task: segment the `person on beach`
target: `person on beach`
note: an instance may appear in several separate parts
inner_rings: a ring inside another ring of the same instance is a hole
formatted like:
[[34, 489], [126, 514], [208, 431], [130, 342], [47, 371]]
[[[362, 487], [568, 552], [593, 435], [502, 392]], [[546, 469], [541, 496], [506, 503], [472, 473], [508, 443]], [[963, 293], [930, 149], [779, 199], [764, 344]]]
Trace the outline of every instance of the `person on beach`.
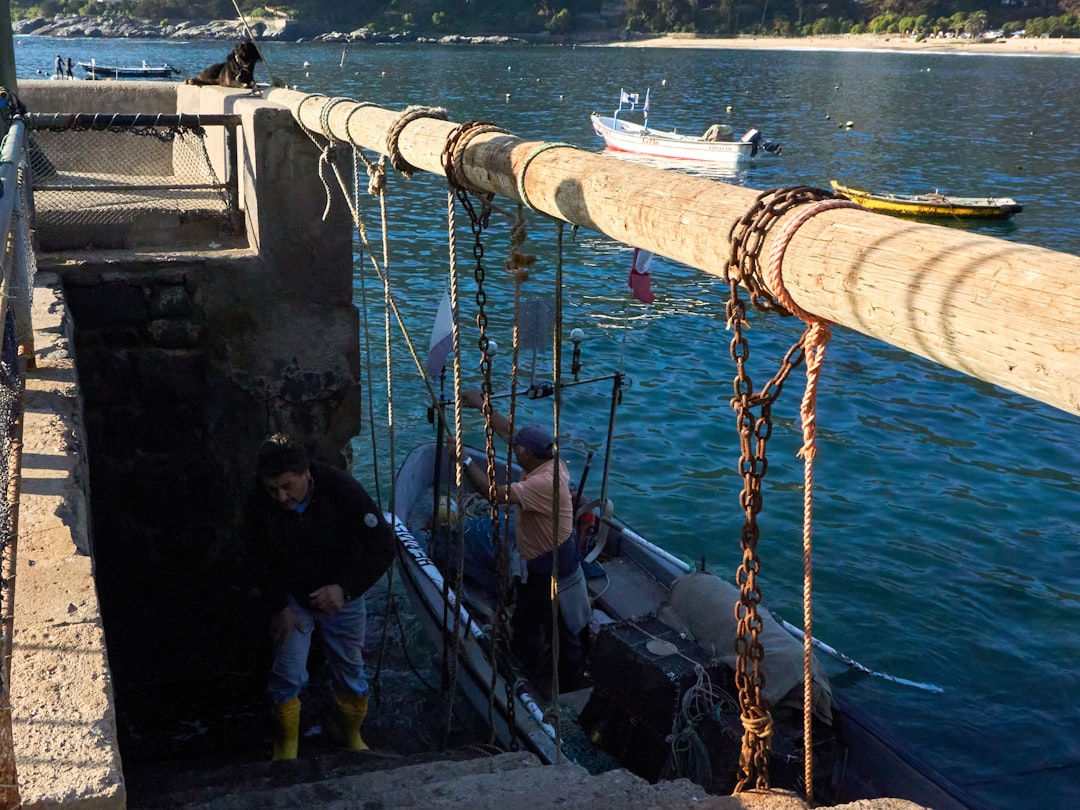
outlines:
[[55, 77], [62, 78], [64, 74], [64, 65], [62, 57], [58, 54], [56, 58], [54, 74]]
[[362, 651], [366, 619], [365, 593], [383, 576], [395, 558], [395, 538], [382, 513], [365, 489], [346, 472], [310, 459], [303, 445], [281, 432], [265, 439], [257, 454], [254, 486], [245, 508], [246, 537], [270, 624], [273, 646], [273, 661], [267, 692], [273, 706], [273, 760], [297, 758], [301, 693], [308, 681], [307, 661], [315, 627], [320, 631], [337, 712], [326, 724], [336, 741], [350, 750], [368, 749], [359, 732], [368, 710], [369, 684], [365, 677]]
[[[582, 687], [584, 657], [581, 636], [589, 621], [590, 606], [573, 525], [574, 509], [569, 486], [569, 470], [560, 459], [558, 466], [558, 538], [553, 537], [554, 485], [556, 470], [553, 454], [554, 441], [550, 433], [540, 425], [527, 425], [510, 435], [508, 419], [493, 411], [491, 421], [494, 432], [514, 448], [516, 462], [521, 468], [520, 480], [496, 487], [496, 499], [513, 505], [513, 532], [516, 551], [524, 562], [524, 571], [515, 586], [515, 602], [511, 621], [512, 649], [526, 670], [535, 675], [544, 676], [553, 638], [551, 594], [558, 593], [559, 682], [561, 691], [568, 692]], [[489, 490], [486, 472], [466, 458], [461, 461], [464, 476], [476, 491], [487, 497]], [[463, 392], [462, 405], [480, 410], [483, 403], [483, 393], [474, 390]], [[556, 556], [557, 590], [552, 587], [552, 555]], [[451, 453], [456, 452], [451, 438]]]
[[69, 56], [66, 61], [65, 72], [65, 77], [70, 79], [74, 79], [73, 68], [73, 61]]

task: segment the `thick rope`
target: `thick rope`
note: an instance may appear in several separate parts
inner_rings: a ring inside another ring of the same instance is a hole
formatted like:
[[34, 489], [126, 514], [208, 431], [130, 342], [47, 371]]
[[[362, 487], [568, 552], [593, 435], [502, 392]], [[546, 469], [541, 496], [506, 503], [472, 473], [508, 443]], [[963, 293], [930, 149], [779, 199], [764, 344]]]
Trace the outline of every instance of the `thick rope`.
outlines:
[[421, 118], [447, 119], [447, 112], [445, 108], [437, 107], [428, 107], [420, 105], [411, 105], [399, 114], [389, 129], [387, 135], [387, 152], [390, 157], [391, 165], [408, 179], [419, 169], [406, 161], [399, 148], [399, 139], [405, 127], [410, 123]]
[[800, 307], [793, 299], [783, 283], [782, 264], [787, 247], [799, 227], [812, 217], [825, 211], [841, 208], [862, 208], [849, 200], [829, 199], [816, 202], [803, 208], [783, 226], [769, 255], [764, 274], [769, 289], [782, 307], [808, 324], [802, 342], [806, 371], [806, 386], [800, 409], [803, 438], [803, 444], [798, 454], [804, 460], [803, 517], [803, 616], [804, 625], [803, 648], [803, 678], [804, 774], [807, 800], [813, 802], [812, 711], [813, 707], [812, 640], [812, 529], [813, 499], [813, 462], [816, 455], [816, 402], [825, 350], [831, 333], [828, 323]]
[[346, 97], [333, 97], [324, 103], [320, 111], [320, 125], [323, 136], [332, 141], [340, 140], [331, 132], [329, 124], [329, 116], [334, 106], [341, 103], [350, 103], [353, 101]]
[[[461, 403], [462, 385], [459, 309], [459, 269], [457, 259], [456, 230], [456, 197], [451, 189], [447, 195], [448, 238], [452, 337], [454, 403]], [[461, 594], [459, 582], [455, 580], [456, 591], [452, 635], [443, 634], [444, 641], [443, 658], [447, 673], [447, 686], [449, 697], [444, 729], [444, 743], [449, 741], [454, 715], [454, 704], [453, 695], [457, 692], [458, 666], [458, 643], [461, 621], [457, 600]], [[454, 407], [454, 428], [455, 450], [452, 465], [454, 472], [454, 491], [460, 504], [463, 482], [463, 467], [458, 461], [464, 455], [462, 407]], [[449, 577], [444, 577], [442, 627], [446, 628], [449, 622], [447, 613], [450, 607], [449, 588]], [[464, 537], [464, 510], [459, 508], [457, 529], [459, 537]], [[494, 729], [493, 699], [489, 698], [488, 719], [489, 727]], [[464, 543], [459, 543], [460, 553], [464, 552]], [[459, 573], [463, 568], [463, 559], [457, 569]], [[489, 692], [494, 692], [494, 685]]]
[[517, 179], [517, 191], [522, 203], [531, 210], [536, 210], [529, 200], [525, 185], [526, 173], [532, 161], [541, 154], [549, 149], [558, 148], [580, 149], [571, 143], [559, 142], [552, 142], [543, 144], [532, 151], [526, 158], [518, 172]]
[[[330, 100], [320, 111], [320, 123], [326, 143], [321, 145], [315, 133], [302, 123], [301, 110], [305, 103], [313, 99], [327, 98], [321, 94], [309, 94], [299, 101], [293, 113], [295, 119], [312, 142], [320, 151], [318, 163], [318, 175], [324, 189], [325, 205], [321, 218], [324, 222], [328, 219], [331, 208], [333, 197], [329, 183], [326, 178], [325, 171], [327, 165], [333, 166], [336, 174], [337, 170], [335, 161], [333, 160], [336, 147], [336, 141], [328, 130], [328, 122], [326, 118], [330, 106], [350, 99], [340, 97], [336, 97]], [[349, 196], [343, 185], [342, 190], [347, 201]]]

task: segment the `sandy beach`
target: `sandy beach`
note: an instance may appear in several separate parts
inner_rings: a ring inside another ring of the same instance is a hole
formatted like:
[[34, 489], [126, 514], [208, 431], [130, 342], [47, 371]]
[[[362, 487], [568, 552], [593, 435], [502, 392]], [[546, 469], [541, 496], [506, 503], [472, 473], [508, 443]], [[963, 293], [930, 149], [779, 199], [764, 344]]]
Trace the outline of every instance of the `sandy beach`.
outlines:
[[676, 34], [659, 37], [607, 43], [612, 47], [719, 48], [757, 49], [864, 50], [931, 53], [982, 54], [1037, 56], [1080, 56], [1080, 38], [1007, 38], [993, 41], [949, 38], [928, 38], [917, 42], [915, 38], [896, 35], [853, 34], [789, 38], [758, 37], [710, 38]]

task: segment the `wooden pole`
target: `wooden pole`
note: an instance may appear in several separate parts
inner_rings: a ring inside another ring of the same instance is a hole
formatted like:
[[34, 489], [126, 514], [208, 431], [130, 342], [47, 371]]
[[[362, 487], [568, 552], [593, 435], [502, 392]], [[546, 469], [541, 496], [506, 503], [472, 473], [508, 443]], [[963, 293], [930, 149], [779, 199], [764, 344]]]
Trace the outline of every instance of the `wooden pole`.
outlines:
[[[857, 209], [827, 210], [806, 220], [792, 235], [782, 262], [783, 283], [792, 299], [806, 311], [941, 364], [1080, 416], [1080, 257], [939, 226], [908, 221]], [[525, 170], [523, 185], [528, 203], [538, 211], [723, 277], [730, 229], [754, 204], [759, 191], [627, 163], [610, 156], [487, 131], [468, 140], [461, 163], [461, 179], [470, 187], [520, 201], [519, 176]], [[389, 154], [387, 139], [402, 115], [395, 111], [275, 88], [267, 98], [290, 109], [304, 127], [372, 151]], [[421, 117], [402, 126], [396, 144], [402, 158], [417, 169], [443, 174], [440, 158], [456, 123]], [[803, 209], [801, 205], [782, 217], [766, 235], [761, 255], [764, 263], [785, 224]]]

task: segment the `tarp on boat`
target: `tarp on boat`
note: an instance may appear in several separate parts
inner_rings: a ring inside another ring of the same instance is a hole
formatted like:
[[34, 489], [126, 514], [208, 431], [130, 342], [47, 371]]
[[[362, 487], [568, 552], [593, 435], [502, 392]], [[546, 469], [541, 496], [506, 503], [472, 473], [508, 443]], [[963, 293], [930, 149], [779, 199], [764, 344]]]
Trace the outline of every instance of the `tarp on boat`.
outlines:
[[[696, 572], [680, 577], [672, 583], [668, 606], [659, 615], [666, 623], [687, 634], [701, 647], [736, 670], [735, 640], [738, 633], [734, 606], [741, 598], [738, 587], [710, 573]], [[763, 647], [764, 696], [770, 707], [789, 707], [801, 713], [803, 672], [803, 647], [801, 642], [790, 634], [761, 606], [756, 610], [763, 623], [759, 639]], [[814, 714], [824, 722], [831, 723], [831, 690], [826, 673], [815, 657], [812, 662], [813, 683], [812, 696]]]

